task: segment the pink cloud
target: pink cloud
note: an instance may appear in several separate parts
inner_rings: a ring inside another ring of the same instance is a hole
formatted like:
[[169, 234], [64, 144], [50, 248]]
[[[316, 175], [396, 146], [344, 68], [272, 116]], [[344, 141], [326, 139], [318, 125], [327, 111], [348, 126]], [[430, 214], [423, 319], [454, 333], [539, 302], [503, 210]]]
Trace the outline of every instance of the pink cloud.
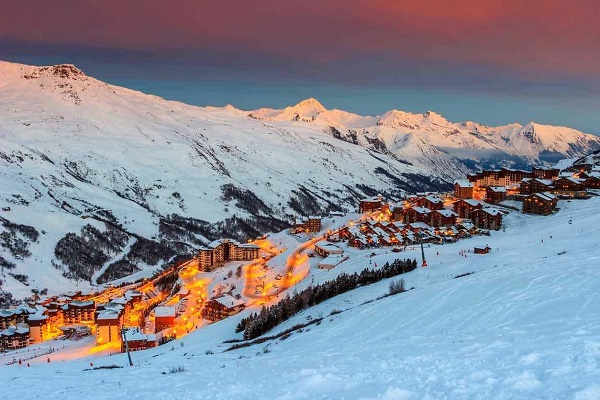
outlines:
[[51, 1], [31, 0], [27, 2], [10, 2], [0, 15], [0, 37], [10, 37], [18, 40], [65, 44], [79, 44], [127, 49], [156, 50], [218, 48], [244, 53], [270, 54], [313, 61], [316, 65], [351, 56], [379, 57], [383, 55], [391, 58], [424, 60], [450, 60], [457, 63], [491, 65], [534, 76], [539, 73], [596, 76], [600, 73], [600, 28], [598, 23], [600, 8], [595, 1], [570, 1], [548, 0], [543, 2], [507, 0], [408, 1], [404, 0], [320, 0], [289, 1], [261, 0], [219, 1], [175, 0], [167, 2], [158, 0], [109, 0], [94, 2], [59, 0]]

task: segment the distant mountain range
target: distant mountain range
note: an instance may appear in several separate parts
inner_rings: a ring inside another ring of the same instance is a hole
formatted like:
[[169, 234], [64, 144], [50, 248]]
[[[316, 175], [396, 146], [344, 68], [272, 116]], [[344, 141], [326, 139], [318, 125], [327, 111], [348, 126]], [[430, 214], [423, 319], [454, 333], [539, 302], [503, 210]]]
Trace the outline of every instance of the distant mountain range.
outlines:
[[295, 215], [319, 214], [331, 210], [354, 209], [359, 198], [380, 193], [393, 199], [406, 192], [448, 188], [451, 181], [480, 166], [520, 166], [582, 156], [600, 148], [599, 138], [572, 129], [535, 124], [489, 127], [471, 122], [453, 124], [436, 113], [414, 114], [393, 110], [377, 117], [361, 116], [338, 110], [327, 110], [313, 98], [282, 110], [264, 109], [244, 112], [233, 107], [196, 107], [113, 86], [89, 77], [72, 65], [37, 67], [0, 62], [0, 260], [2, 288], [24, 298], [34, 289], [49, 288], [54, 291], [105, 282], [131, 275], [139, 277], [181, 255], [190, 255], [202, 244], [219, 237], [245, 238], [287, 227]]

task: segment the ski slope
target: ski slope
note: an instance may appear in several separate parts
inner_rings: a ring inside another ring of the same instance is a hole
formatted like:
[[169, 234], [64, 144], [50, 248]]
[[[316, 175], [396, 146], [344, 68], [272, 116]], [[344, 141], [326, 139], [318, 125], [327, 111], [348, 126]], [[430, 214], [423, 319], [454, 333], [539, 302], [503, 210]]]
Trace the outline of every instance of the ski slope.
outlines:
[[[600, 273], [598, 266], [600, 235], [599, 197], [585, 201], [559, 202], [559, 213], [548, 217], [528, 216], [515, 212], [506, 217], [507, 231], [426, 249], [429, 265], [403, 276], [411, 291], [363, 304], [387, 292], [389, 280], [344, 294], [304, 312], [275, 329], [275, 333], [318, 316], [326, 317], [319, 325], [315, 324], [287, 338], [228, 352], [222, 341], [240, 337], [233, 329], [243, 314], [208, 326], [170, 344], [133, 355], [135, 366], [111, 370], [83, 371], [91, 365], [126, 365], [125, 356], [91, 357], [61, 362], [60, 351], [49, 364], [43, 360], [30, 366], [0, 366], [0, 382], [5, 398], [15, 398], [9, 393], [17, 393], [24, 398], [45, 397], [49, 392], [62, 399], [119, 399], [123, 398], [200, 399], [564, 399], [587, 400], [600, 398]], [[337, 274], [361, 269], [366, 261], [356, 255], [331, 271], [312, 271], [314, 280], [324, 280]], [[488, 242], [493, 249], [491, 254], [461, 256], [459, 252]], [[379, 263], [398, 255], [379, 253], [372, 259]], [[173, 367], [184, 367], [184, 372], [168, 373]], [[417, 257], [416, 249], [399, 255]], [[475, 273], [458, 279], [453, 277], [466, 272]], [[343, 311], [330, 316], [332, 310]]]

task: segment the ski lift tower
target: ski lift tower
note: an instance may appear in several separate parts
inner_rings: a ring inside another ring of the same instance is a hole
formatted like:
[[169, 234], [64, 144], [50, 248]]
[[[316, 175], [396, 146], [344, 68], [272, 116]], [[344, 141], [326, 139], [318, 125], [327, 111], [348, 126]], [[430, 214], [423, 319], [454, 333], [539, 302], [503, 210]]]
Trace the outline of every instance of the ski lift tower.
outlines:
[[423, 241], [422, 232], [419, 232], [419, 240], [421, 249], [422, 259], [422, 267], [427, 267], [427, 262], [425, 258], [423, 243]]

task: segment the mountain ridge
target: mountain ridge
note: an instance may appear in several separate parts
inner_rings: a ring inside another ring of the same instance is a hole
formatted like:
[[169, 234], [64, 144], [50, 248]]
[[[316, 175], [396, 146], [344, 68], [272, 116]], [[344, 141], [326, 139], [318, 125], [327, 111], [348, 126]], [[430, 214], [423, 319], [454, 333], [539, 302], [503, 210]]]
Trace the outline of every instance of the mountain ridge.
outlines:
[[[69, 65], [38, 67], [0, 62], [0, 203], [0, 265], [5, 270], [2, 289], [24, 298], [34, 289], [91, 288], [92, 280], [137, 279], [179, 258], [194, 254], [197, 248], [219, 237], [243, 239], [288, 227], [295, 216], [321, 214], [334, 210], [354, 210], [359, 198], [380, 194], [394, 199], [406, 192], [449, 189], [452, 181], [479, 166], [502, 165], [511, 166], [542, 162], [540, 154], [558, 157], [582, 156], [600, 148], [600, 141], [568, 128], [549, 128], [532, 124], [524, 133], [521, 125], [504, 127], [501, 132], [487, 126], [451, 123], [436, 113], [414, 114], [397, 111], [379, 125], [380, 117], [361, 116], [340, 110], [327, 110], [317, 99], [308, 99], [282, 110], [264, 109], [244, 111], [231, 107], [199, 107], [104, 83]], [[416, 128], [393, 129], [388, 123], [401, 121]], [[6, 272], [27, 277], [25, 284]], [[573, 138], [576, 146], [564, 145]]]

